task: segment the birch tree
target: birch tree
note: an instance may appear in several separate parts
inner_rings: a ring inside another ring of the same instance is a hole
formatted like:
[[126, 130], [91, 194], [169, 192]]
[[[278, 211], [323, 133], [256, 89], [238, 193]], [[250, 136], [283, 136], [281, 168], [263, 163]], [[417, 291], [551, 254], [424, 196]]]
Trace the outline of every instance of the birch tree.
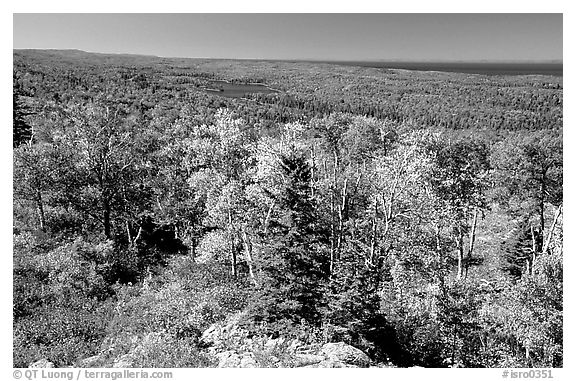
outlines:
[[72, 153], [74, 161], [66, 184], [69, 201], [73, 206], [88, 217], [93, 219], [101, 225], [103, 234], [108, 238], [113, 238], [115, 228], [120, 228], [122, 224], [115, 224], [115, 219], [121, 220], [125, 208], [135, 208], [147, 201], [149, 191], [139, 173], [146, 165], [136, 133], [138, 126], [130, 117], [128, 110], [118, 106], [97, 102], [81, 106], [74, 106], [65, 110], [64, 115], [68, 128], [60, 140], [60, 148]]
[[466, 141], [448, 142], [440, 140], [430, 146], [434, 162], [430, 180], [432, 189], [438, 200], [437, 204], [438, 212], [445, 215], [452, 231], [451, 235], [457, 251], [457, 270], [456, 279], [463, 279], [467, 277], [474, 250], [477, 231], [478, 219], [487, 207], [485, 192], [489, 167], [487, 146], [480, 141]]
[[550, 238], [556, 226], [557, 217], [561, 212], [563, 200], [563, 153], [562, 135], [556, 136], [544, 131], [519, 136], [511, 135], [494, 147], [492, 157], [493, 164], [496, 169], [495, 178], [496, 182], [499, 186], [498, 200], [505, 206], [510, 216], [517, 220], [527, 221], [526, 228], [529, 238], [527, 245], [530, 254], [524, 256], [527, 273], [532, 274], [536, 256], [548, 250]]

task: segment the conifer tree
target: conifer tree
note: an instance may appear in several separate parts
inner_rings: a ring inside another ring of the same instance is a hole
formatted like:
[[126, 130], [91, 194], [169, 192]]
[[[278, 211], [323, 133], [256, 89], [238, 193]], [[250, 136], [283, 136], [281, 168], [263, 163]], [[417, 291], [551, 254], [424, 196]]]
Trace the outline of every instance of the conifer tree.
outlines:
[[282, 320], [298, 323], [304, 320], [313, 324], [319, 324], [323, 301], [323, 291], [328, 275], [328, 254], [326, 248], [327, 234], [318, 221], [315, 204], [310, 191], [310, 168], [303, 157], [296, 153], [280, 157], [279, 163], [284, 180], [283, 188], [277, 201], [278, 207], [281, 211], [281, 218], [270, 223], [270, 244], [261, 253], [259, 271], [262, 282], [260, 296], [253, 310], [255, 321], [273, 322]]
[[29, 142], [32, 136], [32, 129], [26, 120], [26, 116], [30, 114], [30, 112], [24, 102], [20, 98], [19, 90], [15, 89], [13, 91], [13, 147], [15, 148], [25, 143]]

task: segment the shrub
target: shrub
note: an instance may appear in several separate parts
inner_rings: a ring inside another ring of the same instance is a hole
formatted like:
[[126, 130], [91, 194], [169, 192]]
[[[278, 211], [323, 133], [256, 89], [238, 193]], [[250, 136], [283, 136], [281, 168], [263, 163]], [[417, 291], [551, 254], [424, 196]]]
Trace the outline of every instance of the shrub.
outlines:
[[113, 251], [111, 242], [105, 242], [94, 246], [81, 240], [77, 240], [71, 243], [60, 246], [45, 255], [38, 255], [31, 261], [31, 265], [38, 271], [48, 274], [47, 280], [52, 293], [64, 302], [74, 296], [80, 294], [88, 298], [95, 298], [103, 300], [109, 297], [113, 291], [105, 278], [108, 266], [105, 261]]
[[212, 261], [223, 261], [227, 255], [229, 249], [228, 247], [226, 233], [220, 229], [206, 233], [201, 240], [198, 249], [198, 254], [197, 259], [199, 262], [206, 263]]
[[101, 303], [94, 301], [87, 301], [79, 296], [69, 302], [67, 307], [53, 304], [49, 304], [36, 309], [33, 315], [22, 318], [14, 323], [14, 367], [26, 367], [31, 363], [43, 358], [47, 358], [58, 366], [70, 365], [80, 358], [92, 355], [97, 351], [100, 341], [104, 338], [106, 325], [112, 312], [113, 304], [109, 302]]
[[[112, 341], [122, 349], [115, 348], [116, 353], [126, 353], [133, 349], [132, 341], [140, 342], [150, 335], [162, 334], [168, 345], [174, 345], [176, 349], [185, 344], [196, 348], [201, 334], [212, 324], [223, 320], [228, 314], [241, 310], [246, 305], [247, 291], [243, 289], [227, 275], [223, 275], [219, 266], [194, 263], [190, 257], [175, 257], [169, 260], [168, 266], [155, 276], [150, 273], [140, 286], [118, 285], [117, 290], [117, 299], [116, 312], [107, 329], [107, 339], [102, 349], [109, 349]], [[146, 356], [142, 357], [145, 366], [155, 366], [160, 361]], [[152, 363], [146, 364], [144, 360], [148, 358]]]
[[104, 336], [107, 323], [111, 316], [112, 303], [106, 300], [115, 292], [107, 279], [110, 260], [115, 249], [110, 241], [91, 243], [81, 239], [71, 242], [61, 243], [57, 246], [43, 235], [23, 234], [14, 240], [15, 255], [14, 278], [14, 303], [13, 307], [14, 321], [14, 366], [25, 366], [41, 358], [48, 358], [57, 365], [69, 365], [79, 357], [93, 354]]
[[114, 362], [121, 358], [126, 360], [130, 367], [145, 368], [172, 368], [195, 367], [208, 367], [214, 365], [210, 358], [200, 352], [191, 338], [179, 338], [164, 331], [159, 332], [152, 332], [140, 337], [127, 338], [126, 336], [110, 338], [107, 343], [109, 350], [99, 366], [112, 366]]

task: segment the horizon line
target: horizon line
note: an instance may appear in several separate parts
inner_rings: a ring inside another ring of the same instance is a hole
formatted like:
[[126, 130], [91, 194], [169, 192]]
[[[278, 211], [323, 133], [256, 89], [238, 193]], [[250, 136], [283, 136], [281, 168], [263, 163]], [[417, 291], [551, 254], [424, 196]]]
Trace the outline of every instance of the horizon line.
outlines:
[[563, 64], [563, 59], [532, 60], [530, 59], [500, 59], [492, 60], [486, 59], [464, 60], [422, 59], [408, 59], [404, 58], [382, 59], [371, 58], [357, 59], [329, 58], [242, 58], [220, 57], [195, 57], [173, 56], [161, 56], [152, 54], [136, 53], [121, 53], [99, 52], [90, 51], [74, 48], [13, 48], [13, 51], [30, 51], [34, 50], [39, 51], [75, 51], [89, 54], [104, 55], [135, 56], [159, 58], [170, 59], [193, 59], [216, 60], [235, 60], [258, 61], [286, 61], [309, 62], [371, 62], [394, 63], [488, 63], [548, 63]]

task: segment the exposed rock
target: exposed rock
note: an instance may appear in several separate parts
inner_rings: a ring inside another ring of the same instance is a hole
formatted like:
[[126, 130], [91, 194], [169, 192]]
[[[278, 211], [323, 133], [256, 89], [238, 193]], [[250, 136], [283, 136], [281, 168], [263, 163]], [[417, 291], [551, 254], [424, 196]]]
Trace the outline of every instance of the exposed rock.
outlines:
[[284, 365], [282, 361], [277, 357], [273, 355], [270, 355], [268, 359], [269, 364], [259, 364], [259, 367], [268, 368], [284, 368], [288, 366]]
[[54, 363], [53, 363], [46, 359], [42, 359], [40, 360], [39, 360], [30, 364], [29, 367], [30, 368], [55, 368]]
[[218, 368], [258, 368], [259, 366], [257, 362], [254, 358], [252, 353], [247, 353], [239, 354], [234, 351], [225, 351], [214, 355], [218, 358]]
[[304, 368], [345, 368], [356, 367], [356, 366], [345, 364], [341, 362], [335, 360], [329, 359], [323, 359], [322, 361], [318, 363], [305, 366]]
[[214, 356], [218, 358], [218, 368], [236, 368], [240, 367], [241, 362], [241, 358], [236, 352], [230, 351], [226, 351], [224, 352], [218, 353]]
[[343, 342], [329, 343], [324, 345], [316, 344], [306, 344], [296, 339], [291, 340], [281, 337], [273, 339], [265, 336], [260, 336], [249, 338], [248, 332], [239, 326], [238, 322], [240, 315], [239, 315], [223, 324], [214, 324], [204, 331], [199, 342], [204, 343], [206, 352], [217, 359], [217, 368], [278, 367], [302, 367], [339, 368], [370, 367], [371, 359], [362, 351]]
[[200, 338], [200, 342], [204, 344], [205, 345], [213, 345], [218, 343], [220, 335], [221, 335], [222, 327], [218, 324], [212, 324], [210, 327], [203, 332]]
[[304, 345], [300, 340], [296, 339], [295, 339], [291, 341], [289, 347], [288, 345], [288, 350], [292, 352], [296, 352], [299, 349]]
[[358, 368], [358, 366], [350, 364], [342, 363], [342, 362], [330, 359], [326, 359], [318, 363], [305, 366], [303, 367], [306, 368]]
[[[218, 368], [286, 367], [315, 368], [347, 368], [368, 367], [370, 364], [370, 360], [366, 354], [360, 350], [344, 343], [331, 343], [325, 345], [314, 352], [308, 353], [295, 352], [289, 348], [286, 352], [287, 357], [281, 360], [270, 353], [264, 352], [265, 356], [263, 357], [264, 363], [261, 363], [262, 359], [257, 361], [252, 348], [242, 346], [234, 350], [226, 350], [222, 352], [215, 350], [210, 352], [218, 359]], [[286, 342], [282, 340], [278, 341], [269, 340], [273, 343], [266, 342], [263, 347], [269, 350], [276, 346]]]
[[244, 355], [241, 360], [240, 363], [240, 368], [256, 368], [259, 366], [253, 357], [254, 356], [248, 355]]
[[271, 350], [275, 348], [277, 348], [285, 343], [286, 341], [284, 338], [280, 337], [279, 337], [275, 339], [270, 339], [266, 341], [265, 346], [265, 347], [267, 350]]
[[238, 326], [238, 321], [242, 318], [242, 314], [240, 313], [231, 317], [225, 324], [217, 323], [213, 324], [207, 329], [203, 332], [200, 338], [200, 343], [206, 346], [217, 346], [221, 344], [223, 339], [233, 335], [236, 338], [244, 338], [247, 336], [247, 332], [243, 329]]
[[330, 360], [341, 363], [347, 367], [351, 367], [348, 365], [353, 365], [359, 367], [369, 367], [370, 363], [370, 358], [365, 353], [358, 349], [342, 342], [336, 343], [328, 343], [323, 346], [321, 352]]
[[114, 368], [130, 368], [132, 367], [132, 363], [133, 357], [131, 354], [124, 354], [114, 361], [113, 365], [111, 366]]
[[78, 366], [78, 367], [82, 368], [99, 367], [95, 365], [101, 365], [98, 363], [102, 363], [103, 357], [100, 353], [99, 355], [92, 356], [79, 361]]
[[325, 360], [325, 357], [320, 355], [308, 354], [295, 354], [294, 357], [294, 366], [297, 367], [308, 367], [315, 364], [319, 364], [321, 362]]

